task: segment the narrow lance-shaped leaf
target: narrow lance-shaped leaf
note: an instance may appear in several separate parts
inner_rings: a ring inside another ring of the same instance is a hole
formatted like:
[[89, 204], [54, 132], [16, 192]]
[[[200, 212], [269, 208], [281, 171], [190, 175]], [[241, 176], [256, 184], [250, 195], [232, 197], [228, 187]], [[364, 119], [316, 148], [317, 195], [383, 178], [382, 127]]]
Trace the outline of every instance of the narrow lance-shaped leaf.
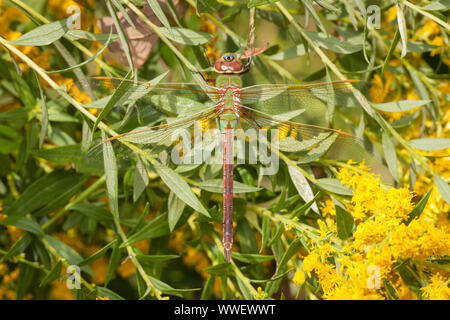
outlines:
[[322, 178], [317, 180], [317, 185], [324, 189], [325, 190], [341, 195], [345, 195], [349, 196], [353, 195], [353, 189], [346, 186], [341, 183], [338, 179], [328, 178]]
[[190, 187], [184, 179], [178, 174], [174, 171], [168, 167], [163, 165], [155, 166], [156, 171], [167, 186], [182, 200], [188, 205], [192, 207], [192, 208], [208, 217], [210, 216], [208, 212], [193, 192]]
[[448, 204], [450, 204], [450, 187], [448, 183], [439, 176], [436, 173], [433, 177], [438, 190], [441, 195]]
[[[115, 155], [112, 146], [110, 142], [107, 142], [103, 144], [104, 161], [104, 165], [106, 177], [106, 181], [108, 198], [110, 206], [111, 206], [112, 214], [118, 218], [119, 217], [118, 200], [118, 188], [117, 165]], [[106, 140], [106, 135], [102, 130], [102, 136], [103, 140]]]
[[109, 12], [119, 35], [120, 40], [122, 47], [123, 50], [127, 59], [128, 64], [133, 71], [134, 67], [131, 51], [130, 45], [128, 41], [128, 40], [116, 13], [112, 7], [111, 5], [111, 1], [107, 0], [106, 3]]
[[63, 262], [59, 261], [58, 262], [54, 267], [46, 276], [41, 282], [39, 286], [41, 287], [46, 285], [55, 280], [59, 278], [62, 270], [62, 263]]
[[121, 248], [119, 247], [119, 243], [117, 240], [114, 245], [109, 262], [108, 268], [104, 285], [107, 286], [110, 281], [112, 278], [119, 264], [121, 256]]
[[221, 6], [222, 5], [215, 0], [197, 0], [196, 3], [197, 14], [198, 13], [215, 13]]
[[158, 29], [164, 36], [173, 41], [177, 42], [181, 44], [195, 46], [207, 43], [213, 38], [213, 35], [203, 32], [196, 31], [177, 27], [168, 28], [162, 27]]
[[406, 223], [408, 225], [415, 217], [419, 217], [421, 213], [422, 213], [424, 209], [433, 190], [433, 188], [431, 188], [427, 193], [417, 204], [410, 213], [408, 219]]
[[89, 63], [95, 60], [98, 56], [102, 54], [105, 49], [107, 48], [110, 43], [112, 39], [112, 28], [111, 31], [108, 37], [106, 42], [103, 47], [88, 59], [78, 64], [65, 69], [50, 71], [46, 71], [48, 74], [59, 73], [70, 71], [88, 64]]
[[400, 181], [399, 180], [397, 169], [397, 158], [396, 153], [395, 146], [390, 136], [390, 135], [385, 132], [383, 132], [382, 137], [382, 144], [385, 157], [388, 167], [392, 175], [396, 181]]
[[[314, 195], [312, 190], [308, 182], [304, 176], [299, 170], [292, 166], [288, 165], [288, 170], [292, 180], [296, 188], [300, 195], [304, 200], [306, 202], [307, 202], [314, 198]], [[318, 205], [314, 203], [311, 207], [314, 211], [318, 213], [319, 211], [317, 206]]]
[[402, 48], [401, 57], [405, 57], [407, 50], [407, 33], [406, 22], [403, 11], [400, 4], [396, 3], [397, 13], [397, 19], [399, 30], [400, 36], [402, 43]]
[[354, 222], [353, 216], [341, 207], [338, 205], [335, 206], [336, 210], [336, 220], [338, 237], [343, 240], [347, 239], [352, 233]]
[[24, 34], [17, 39], [10, 43], [16, 45], [31, 46], [41, 46], [50, 44], [56, 41], [65, 35], [70, 29], [72, 25], [73, 21], [79, 18], [79, 13], [75, 13], [75, 14], [66, 19], [61, 20], [36, 27], [36, 28]]
[[398, 101], [378, 104], [373, 104], [374, 108], [384, 112], [405, 112], [415, 108], [417, 108], [430, 102], [432, 102], [429, 100], [400, 100], [402, 101]]
[[172, 192], [170, 192], [168, 199], [168, 221], [170, 230], [173, 231], [178, 221], [182, 214], [185, 207], [185, 203], [180, 199]]
[[440, 150], [448, 148], [450, 148], [450, 139], [448, 138], [424, 138], [420, 139], [417, 139], [411, 140], [407, 143], [411, 146], [417, 149], [425, 151]]
[[170, 28], [170, 26], [169, 22], [166, 17], [157, 0], [147, 0], [147, 2], [159, 20], [166, 28]]
[[114, 244], [118, 241], [116, 240], [118, 239], [114, 240], [109, 243], [101, 249], [97, 251], [93, 254], [79, 263], [79, 266], [88, 265], [95, 261], [104, 255], [111, 246], [116, 245]]
[[[100, 122], [112, 109], [122, 98], [125, 94], [126, 92], [125, 88], [130, 88], [132, 84], [128, 81], [122, 81], [114, 92], [110, 99], [97, 118], [92, 130], [92, 132], [94, 132]], [[124, 79], [129, 79], [131, 74], [131, 69], [126, 75]]]
[[145, 189], [148, 184], [149, 180], [148, 174], [144, 165], [141, 159], [138, 157], [134, 175], [133, 196], [133, 201], [136, 201], [140, 196]]
[[277, 2], [280, 0], [250, 0], [247, 5], [248, 8], [252, 8], [254, 7], [261, 6]]

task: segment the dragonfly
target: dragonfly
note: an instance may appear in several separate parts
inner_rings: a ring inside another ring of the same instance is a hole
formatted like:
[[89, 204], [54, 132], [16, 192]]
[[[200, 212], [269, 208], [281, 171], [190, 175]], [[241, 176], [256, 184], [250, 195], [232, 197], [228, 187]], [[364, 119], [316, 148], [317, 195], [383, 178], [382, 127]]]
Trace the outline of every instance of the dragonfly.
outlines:
[[[93, 82], [106, 90], [126, 90], [126, 101], [132, 100], [136, 105], [140, 100], [153, 106], [157, 106], [159, 102], [166, 102], [165, 106], [169, 105], [169, 109], [159, 110], [174, 117], [154, 119], [149, 125], [143, 125], [103, 141], [102, 143], [126, 141], [146, 146], [163, 149], [167, 147], [167, 139], [178, 130], [198, 125], [203, 127], [208, 123], [216, 128], [222, 143], [222, 178], [223, 182], [222, 233], [223, 254], [226, 262], [231, 262], [233, 242], [233, 202], [235, 133], [240, 129], [269, 130], [278, 130], [278, 148], [272, 147], [272, 152], [289, 152], [298, 157], [300, 164], [303, 157], [314, 159], [315, 154], [341, 160], [357, 160], [363, 153], [360, 140], [351, 134], [339, 129], [328, 127], [325, 119], [332, 104], [348, 100], [351, 96], [352, 85], [359, 80], [333, 81], [300, 85], [292, 84], [260, 84], [243, 87], [242, 76], [250, 70], [252, 54], [246, 63], [234, 53], [225, 53], [214, 63], [209, 63], [216, 75], [216, 79], [208, 80], [208, 84], [201, 85], [193, 83], [156, 83], [108, 77], [94, 77]], [[170, 109], [171, 99], [178, 108]]]

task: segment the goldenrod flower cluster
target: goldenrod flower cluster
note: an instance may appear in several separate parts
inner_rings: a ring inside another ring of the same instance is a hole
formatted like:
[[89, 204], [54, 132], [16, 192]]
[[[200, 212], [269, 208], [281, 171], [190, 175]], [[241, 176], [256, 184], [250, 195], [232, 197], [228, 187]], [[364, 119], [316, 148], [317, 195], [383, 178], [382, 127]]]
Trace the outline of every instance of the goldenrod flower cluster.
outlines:
[[[393, 298], [408, 299], [420, 298], [437, 299], [448, 299], [450, 290], [448, 284], [449, 271], [432, 261], [450, 255], [450, 235], [448, 227], [448, 216], [446, 225], [437, 224], [426, 213], [434, 203], [429, 203], [421, 216], [408, 223], [409, 216], [414, 206], [412, 201], [413, 195], [407, 187], [395, 188], [381, 185], [380, 178], [369, 172], [363, 164], [351, 170], [346, 166], [339, 171], [338, 177], [342, 183], [355, 189], [353, 196], [347, 207], [348, 212], [354, 217], [355, 229], [351, 238], [345, 241], [324, 240], [315, 242], [313, 248], [303, 261], [302, 267], [296, 271], [293, 280], [296, 285], [304, 284], [304, 271], [311, 277], [315, 276], [321, 285], [324, 299], [389, 299]], [[424, 285], [419, 293], [412, 291], [405, 282], [401, 263], [407, 266], [409, 272], [421, 279]], [[328, 200], [322, 210], [323, 216], [334, 224], [323, 224], [320, 228], [335, 234], [335, 212], [332, 201]]]

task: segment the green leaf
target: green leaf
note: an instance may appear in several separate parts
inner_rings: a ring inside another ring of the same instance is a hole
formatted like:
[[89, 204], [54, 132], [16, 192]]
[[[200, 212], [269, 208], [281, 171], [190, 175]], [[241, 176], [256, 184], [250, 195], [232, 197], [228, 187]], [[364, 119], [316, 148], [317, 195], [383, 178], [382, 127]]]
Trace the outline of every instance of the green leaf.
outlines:
[[305, 48], [303, 44], [300, 44], [294, 47], [291, 47], [283, 51], [277, 53], [270, 56], [268, 57], [272, 60], [277, 61], [287, 60], [295, 58], [302, 56], [306, 54], [306, 52]]
[[48, 74], [59, 73], [70, 71], [74, 69], [79, 68], [95, 60], [98, 56], [102, 54], [102, 53], [108, 46], [112, 40], [112, 28], [111, 31], [107, 40], [103, 47], [88, 59], [84, 61], [79, 64], [64, 69], [51, 71], [47, 71]]
[[[312, 190], [308, 182], [302, 173], [296, 168], [290, 165], [288, 165], [288, 170], [293, 183], [297, 190], [299, 194], [303, 199], [306, 202], [308, 202], [314, 198], [314, 195]], [[311, 207], [314, 211], [318, 213], [319, 211], [317, 205], [317, 204], [314, 203]]]
[[182, 289], [178, 288], [176, 289], [165, 283], [155, 278], [148, 275], [148, 277], [150, 280], [158, 290], [162, 291], [163, 293], [170, 294], [177, 296], [182, 297], [181, 293], [184, 292], [189, 292], [201, 290], [199, 288], [189, 289]]
[[436, 174], [433, 175], [434, 181], [439, 192], [444, 199], [449, 205], [450, 203], [450, 188], [449, 184]]
[[[200, 188], [207, 191], [214, 193], [223, 193], [223, 180], [221, 179], [209, 179], [211, 180], [202, 181], [199, 185]], [[251, 186], [237, 181], [233, 181], [233, 192], [234, 194], [241, 193], [258, 192], [256, 191], [262, 190], [262, 188]]]
[[[111, 142], [106, 142], [108, 143], [103, 143], [104, 164], [106, 179], [107, 190], [108, 200], [111, 207], [112, 213], [115, 217], [119, 218], [118, 197], [118, 186], [117, 165], [115, 156], [114, 151], [112, 147]], [[106, 140], [106, 135], [102, 130], [102, 136], [103, 140]]]
[[122, 248], [135, 242], [146, 239], [160, 237], [166, 235], [170, 233], [168, 223], [165, 219], [165, 215], [160, 215], [150, 221], [146, 223], [147, 224], [130, 237], [129, 236], [128, 241], [122, 244], [121, 247]]
[[270, 234], [270, 221], [268, 217], [267, 216], [263, 216], [262, 220], [262, 234], [261, 247], [259, 252], [261, 253], [264, 248], [266, 247]]
[[407, 44], [407, 52], [417, 52], [422, 53], [431, 51], [439, 47], [437, 46], [421, 42], [412, 41], [408, 41]]
[[399, 181], [397, 166], [397, 158], [396, 153], [395, 146], [390, 135], [385, 132], [383, 132], [382, 137], [382, 144], [385, 158], [389, 169], [392, 175], [397, 182]]
[[101, 249], [97, 251], [93, 254], [78, 264], [79, 267], [86, 265], [88, 265], [95, 261], [105, 254], [107, 250], [117, 242], [117, 238], [109, 243]]
[[126, 57], [129, 66], [131, 70], [134, 70], [134, 65], [131, 52], [130, 44], [124, 30], [123, 31], [124, 24], [120, 23], [119, 19], [116, 12], [112, 7], [111, 2], [110, 0], [109, 0], [107, 1], [106, 2], [106, 6], [109, 12], [116, 30], [119, 35], [121, 46], [123, 48], [121, 48]]
[[57, 262], [57, 263], [53, 268], [45, 277], [41, 282], [39, 286], [40, 287], [44, 286], [57, 279], [60, 277], [62, 269], [62, 264], [61, 260]]
[[306, 34], [321, 47], [337, 53], [349, 54], [361, 51], [363, 48], [362, 42], [361, 44], [356, 44], [344, 41], [335, 37], [330, 36], [323, 33], [319, 33], [310, 31], [305, 31]]
[[237, 276], [236, 279], [240, 290], [244, 298], [244, 299], [249, 300], [254, 299], [254, 298], [249, 290], [246, 286], [245, 284], [239, 276]]
[[181, 258], [177, 255], [147, 255], [137, 254], [137, 257], [138, 261], [144, 265], [149, 264], [151, 264], [155, 262], [161, 262], [173, 259]]
[[207, 43], [214, 37], [208, 33], [191, 30], [177, 27], [167, 28], [162, 27], [158, 29], [164, 36], [171, 40], [181, 44], [195, 46]]
[[31, 285], [35, 279], [35, 275], [37, 271], [37, 269], [27, 264], [20, 262], [19, 263], [19, 275], [17, 283], [17, 300], [22, 300], [27, 292], [29, 291]]
[[299, 141], [294, 138], [290, 136], [287, 137], [280, 140], [278, 148], [282, 151], [289, 152], [295, 152], [302, 151], [309, 148], [319, 145], [319, 143], [327, 139], [328, 138], [335, 136], [331, 134], [327, 132], [328, 133], [322, 133], [317, 136], [307, 140]]
[[257, 7], [257, 6], [261, 6], [277, 2], [280, 0], [250, 0], [247, 5], [249, 9], [250, 8]]
[[150, 209], [150, 205], [149, 202], [147, 202], [142, 213], [137, 221], [129, 232], [127, 236], [129, 237], [130, 236], [137, 230], [138, 230], [143, 226], [144, 222], [148, 215]]
[[77, 29], [71, 29], [66, 33], [66, 37], [71, 40], [73, 41], [82, 39], [85, 40], [98, 41], [105, 44], [104, 47], [107, 47], [108, 40], [113, 41], [119, 40], [119, 36], [117, 34], [109, 33], [111, 34], [104, 33], [106, 34], [99, 34]]
[[182, 214], [185, 207], [185, 203], [180, 199], [172, 192], [170, 192], [168, 199], [168, 220], [170, 231], [173, 231], [178, 221]]
[[421, 286], [420, 282], [417, 280], [417, 276], [415, 276], [409, 261], [410, 260], [406, 260], [401, 263], [400, 263], [395, 267], [400, 275], [403, 281], [409, 288], [412, 291], [416, 294], [419, 299], [422, 299], [422, 291], [420, 290]]
[[311, 0], [303, 0], [302, 3], [303, 4], [305, 8], [312, 17], [314, 21], [316, 26], [323, 32], [326, 33], [326, 31], [325, 27], [319, 17], [317, 13], [315, 7], [314, 9], [313, 4]]
[[320, 178], [322, 179], [317, 179], [317, 185], [324, 189], [325, 190], [336, 194], [349, 196], [353, 195], [353, 189], [345, 186], [338, 179], [328, 178]]
[[430, 102], [432, 102], [429, 100], [400, 100], [402, 101], [398, 101], [378, 104], [372, 104], [373, 107], [381, 111], [386, 112], [404, 112], [417, 108]]
[[55, 205], [66, 201], [80, 188], [84, 178], [73, 171], [55, 171], [46, 175], [45, 175], [34, 182], [26, 188], [17, 201], [14, 202], [9, 209], [5, 212], [8, 217], [2, 222], [5, 224], [12, 224], [26, 214], [34, 211], [38, 209], [43, 213], [45, 208], [56, 209], [60, 206]]
[[267, 245], [269, 247], [273, 245], [281, 236], [284, 230], [284, 224], [281, 223], [278, 227], [274, 235]]
[[34, 82], [35, 80], [36, 85], [39, 89], [40, 98], [41, 102], [41, 128], [39, 140], [39, 149], [41, 149], [43, 144], [44, 140], [48, 127], [48, 122], [49, 118], [48, 111], [45, 98], [44, 95], [37, 73], [33, 70]]
[[407, 31], [406, 22], [402, 8], [404, 7], [398, 3], [396, 4], [397, 12], [397, 21], [399, 29], [400, 36], [402, 43], [402, 48], [401, 57], [405, 56], [407, 52]]
[[[128, 91], [125, 89], [131, 89], [132, 85], [132, 82], [128, 81], [121, 81], [121, 82], [117, 88], [114, 92], [106, 105], [102, 110], [98, 116], [95, 122], [93, 127], [92, 132], [94, 132], [100, 122], [105, 116], [109, 114], [109, 113], [112, 109], [114, 107], [121, 102], [124, 102], [124, 97], [127, 97], [126, 92]], [[132, 73], [130, 69], [123, 80], [125, 80], [129, 79]]]
[[[83, 258], [74, 250], [70, 247], [64, 243], [54, 238], [49, 235], [45, 235], [45, 239], [48, 243], [61, 257], [65, 258], [67, 262], [71, 265], [79, 265], [83, 260]], [[91, 268], [88, 266], [84, 266], [80, 269], [86, 272], [91, 276], [93, 275]]]
[[276, 274], [278, 274], [278, 272], [282, 270], [282, 269], [293, 256], [296, 255], [302, 246], [302, 244], [300, 240], [300, 238], [295, 238], [289, 245], [286, 251], [279, 262], [277, 266], [277, 270]]
[[322, 192], [320, 191], [318, 192], [317, 192], [313, 199], [312, 199], [304, 204], [297, 207], [293, 210], [291, 215], [289, 218], [289, 219], [293, 219], [293, 218], [303, 214], [307, 212], [307, 211], [315, 202], [322, 194]]
[[407, 224], [408, 226], [415, 217], [420, 217], [420, 216], [424, 209], [433, 190], [433, 188], [431, 188], [427, 193], [417, 204], [409, 214], [408, 219], [406, 222], [406, 226]]
[[2, 263], [13, 257], [14, 257], [23, 252], [29, 245], [31, 243], [32, 237], [30, 234], [26, 233], [24, 235], [11, 246], [6, 254], [0, 259], [0, 263]]
[[449, 9], [450, 5], [450, 0], [436, 0], [438, 1], [434, 1], [420, 8], [427, 11], [446, 11]]
[[245, 263], [255, 264], [256, 263], [261, 263], [267, 261], [273, 260], [274, 256], [269, 255], [253, 254], [245, 254], [236, 252], [232, 252], [232, 258]]
[[41, 46], [50, 44], [56, 41], [65, 35], [70, 29], [73, 21], [79, 18], [79, 13], [77, 13], [66, 19], [65, 19], [39, 26], [32, 30], [24, 34], [16, 40], [9, 42], [14, 45], [33, 46]]
[[443, 149], [450, 148], [450, 138], [424, 138], [420, 139], [416, 139], [408, 141], [408, 144], [414, 148], [425, 151], [439, 150]]
[[138, 156], [138, 161], [137, 161], [134, 175], [133, 194], [133, 200], [135, 203], [145, 189], [148, 184], [149, 181], [148, 174], [144, 165], [139, 157]]
[[231, 271], [231, 264], [229, 263], [221, 263], [204, 269], [204, 271], [212, 275], [223, 275]]
[[97, 293], [104, 297], [108, 297], [113, 300], [125, 300], [120, 295], [105, 287], [97, 286], [96, 287]]
[[222, 5], [215, 0], [197, 0], [196, 3], [197, 14], [198, 13], [216, 13], [219, 9], [221, 6]]
[[121, 252], [122, 250], [119, 245], [118, 241], [114, 243], [113, 249], [110, 257], [109, 262], [108, 268], [104, 285], [107, 286], [110, 281], [115, 273], [116, 270], [119, 264], [121, 257]]
[[390, 297], [391, 297], [396, 300], [399, 300], [399, 297], [397, 292], [388, 279], [385, 278], [384, 281], [384, 286], [386, 289], [386, 290]]
[[209, 276], [203, 288], [200, 300], [207, 300], [211, 299], [211, 298], [213, 291], [216, 277], [214, 276]]
[[168, 187], [172, 191], [183, 201], [192, 208], [205, 216], [210, 217], [208, 212], [193, 192], [190, 187], [184, 179], [178, 174], [174, 171], [168, 167], [163, 165], [155, 166], [156, 171], [161, 178]]
[[169, 22], [166, 17], [157, 0], [147, 0], [148, 5], [149, 5], [157, 17], [160, 22], [167, 28], [170, 28], [170, 26]]
[[172, 116], [177, 117], [181, 117], [190, 116], [206, 109], [204, 104], [200, 102], [193, 99], [188, 98], [181, 95], [163, 95], [155, 94], [145, 98], [151, 103], [158, 107], [158, 111], [159, 110]]
[[18, 149], [21, 143], [23, 138], [19, 135], [17, 131], [12, 128], [6, 126], [0, 125], [0, 154], [8, 154]]
[[338, 237], [343, 240], [344, 240], [351, 236], [353, 228], [354, 222], [353, 216], [341, 207], [338, 205], [335, 206], [336, 210], [336, 220]]
[[19, 228], [32, 233], [36, 235], [41, 237], [44, 236], [44, 232], [40, 225], [34, 220], [26, 216], [22, 217], [14, 223], [15, 226]]
[[400, 34], [399, 29], [397, 29], [391, 44], [391, 46], [385, 59], [381, 70], [381, 74], [385, 73], [384, 72], [385, 67], [387, 66], [390, 59], [400, 39]]
[[79, 212], [83, 214], [87, 217], [95, 219], [96, 221], [103, 222], [112, 222], [113, 218], [110, 212], [107, 210], [99, 206], [92, 204], [88, 203], [85, 203], [81, 204], [77, 204], [70, 207], [70, 211], [71, 210]]

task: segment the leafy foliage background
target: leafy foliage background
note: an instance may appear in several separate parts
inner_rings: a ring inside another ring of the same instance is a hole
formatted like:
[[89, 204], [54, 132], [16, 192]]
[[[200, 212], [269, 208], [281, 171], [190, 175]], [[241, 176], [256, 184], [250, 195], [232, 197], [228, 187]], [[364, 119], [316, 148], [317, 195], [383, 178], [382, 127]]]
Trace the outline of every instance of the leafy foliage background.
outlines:
[[[449, 93], [448, 1], [273, 1], [263, 0], [241, 1], [167, 1], [161, 8], [156, 1], [4, 1], [0, 2], [1, 83], [0, 92], [0, 299], [218, 299], [222, 298], [241, 299], [448, 299], [450, 226]], [[256, 47], [269, 40], [270, 48], [255, 58], [253, 70], [243, 78], [245, 85], [260, 83], [292, 83], [337, 79], [361, 79], [372, 85], [366, 93], [375, 106], [360, 96], [361, 106], [351, 109], [336, 105], [335, 124], [344, 119], [352, 132], [360, 135], [391, 172], [378, 179], [362, 165], [318, 160], [304, 165], [282, 155], [281, 171], [258, 190], [258, 166], [236, 166], [235, 177], [249, 192], [235, 199], [236, 241], [232, 264], [224, 263], [220, 242], [221, 222], [221, 194], [201, 187], [203, 182], [220, 178], [221, 167], [204, 165], [192, 170], [154, 169], [158, 159], [145, 159], [153, 163], [147, 171], [139, 161], [115, 173], [114, 160], [94, 169], [83, 162], [83, 156], [91, 144], [91, 131], [97, 140], [137, 126], [140, 121], [165, 116], [170, 105], [160, 105], [127, 114], [127, 106], [110, 109], [107, 102], [92, 104], [97, 88], [82, 88], [78, 83], [88, 76], [101, 74], [125, 77], [130, 66], [141, 79], [153, 79], [169, 71], [164, 82], [201, 81], [197, 71], [209, 67], [199, 46], [203, 45], [214, 60], [224, 52], [242, 52], [248, 44], [249, 7], [255, 7]], [[72, 264], [81, 268], [81, 288], [70, 290], [66, 284]], [[374, 4], [380, 13], [380, 28], [366, 25], [371, 14], [363, 12]], [[82, 32], [67, 29], [66, 19], [77, 11]], [[307, 177], [314, 201], [305, 201], [298, 186]], [[310, 208], [315, 200], [319, 208], [318, 214]], [[125, 126], [119, 127], [126, 116], [131, 117]], [[328, 180], [317, 179], [318, 171]], [[107, 26], [116, 26], [111, 35]], [[103, 50], [112, 41], [115, 45]]]

